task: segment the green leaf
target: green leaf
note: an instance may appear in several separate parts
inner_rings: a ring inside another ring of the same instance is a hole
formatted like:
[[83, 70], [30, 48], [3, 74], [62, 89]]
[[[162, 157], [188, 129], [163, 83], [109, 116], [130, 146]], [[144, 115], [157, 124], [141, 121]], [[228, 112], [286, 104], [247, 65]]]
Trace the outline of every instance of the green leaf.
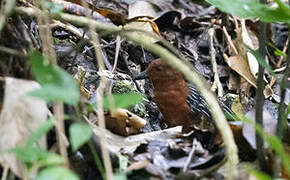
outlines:
[[55, 165], [60, 165], [65, 163], [65, 160], [59, 155], [54, 153], [48, 152], [45, 155], [45, 156], [40, 157], [38, 161], [37, 162], [40, 168], [41, 167]]
[[[114, 108], [127, 108], [133, 105], [137, 104], [141, 102], [143, 98], [142, 94], [138, 93], [130, 93], [126, 94], [114, 94], [112, 95], [114, 100]], [[104, 109], [108, 109], [110, 108], [109, 104], [108, 97], [105, 97], [104, 100], [103, 105], [104, 103]]]
[[38, 97], [48, 102], [57, 101], [63, 101], [67, 103], [72, 105], [76, 105], [79, 99], [79, 91], [77, 86], [72, 77], [67, 72], [60, 68], [52, 66], [48, 61], [44, 61], [43, 56], [39, 52], [35, 52], [31, 54], [32, 72], [37, 81], [43, 86], [39, 89], [31, 92], [28, 95]]
[[277, 2], [278, 6], [277, 8], [273, 8], [265, 4], [261, 4], [258, 0], [205, 0], [219, 9], [224, 12], [229, 13], [240, 18], [260, 18], [261, 21], [268, 22], [279, 22], [290, 23], [290, 10], [289, 6], [283, 3], [279, 0], [274, 0]]
[[244, 46], [246, 46], [248, 51], [255, 56], [255, 57], [260, 65], [266, 69], [272, 76], [276, 77], [276, 75], [272, 69], [265, 61], [263, 57], [258, 50], [254, 50], [246, 45]]
[[47, 133], [54, 125], [54, 123], [50, 120], [49, 120], [45, 122], [33, 132], [30, 134], [26, 143], [26, 146], [31, 146], [35, 143]]
[[89, 140], [92, 134], [92, 132], [90, 126], [86, 124], [82, 123], [73, 123], [69, 128], [69, 135], [72, 148], [73, 151], [75, 151]]
[[273, 45], [272, 43], [268, 42], [267, 45], [274, 49], [274, 53], [276, 56], [280, 56], [287, 57], [286, 53], [285, 53]]
[[252, 170], [251, 173], [259, 180], [272, 180], [272, 178], [268, 175], [262, 172], [256, 170]]
[[17, 147], [10, 150], [8, 151], [15, 154], [17, 158], [21, 160], [25, 163], [33, 163], [37, 161], [42, 157], [44, 157], [47, 153], [48, 152], [43, 149], [35, 147]]
[[44, 169], [41, 171], [40, 172], [37, 177], [36, 180], [79, 180], [79, 177], [74, 173], [72, 171], [60, 166], [54, 166], [52, 167], [48, 167]]
[[62, 164], [65, 162], [63, 158], [57, 154], [49, 152], [44, 149], [36, 147], [18, 147], [10, 150], [8, 151], [15, 154], [17, 158], [24, 162], [25, 163], [34, 164], [36, 163], [40, 167], [51, 165], [57, 165]]

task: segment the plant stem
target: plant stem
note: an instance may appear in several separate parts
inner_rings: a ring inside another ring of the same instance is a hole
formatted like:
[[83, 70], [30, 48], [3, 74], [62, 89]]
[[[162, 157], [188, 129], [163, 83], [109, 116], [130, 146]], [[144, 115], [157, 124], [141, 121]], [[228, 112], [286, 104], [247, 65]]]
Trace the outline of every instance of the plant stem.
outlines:
[[[265, 83], [263, 78], [264, 76], [264, 67], [259, 64], [258, 75], [257, 84], [257, 88], [255, 100], [255, 118], [256, 124], [261, 126], [262, 128], [263, 126], [263, 114], [264, 96], [263, 92], [265, 87]], [[269, 172], [269, 170], [267, 167], [267, 163], [265, 157], [264, 142], [263, 138], [260, 134], [256, 132], [256, 139], [257, 157], [260, 169], [264, 172]], [[259, 28], [259, 33], [258, 37], [259, 41], [259, 50], [262, 56], [265, 57], [266, 52], [266, 48], [265, 39], [267, 38], [266, 33], [266, 24], [260, 21], [258, 26]], [[265, 4], [264, 0], [259, 1]]]

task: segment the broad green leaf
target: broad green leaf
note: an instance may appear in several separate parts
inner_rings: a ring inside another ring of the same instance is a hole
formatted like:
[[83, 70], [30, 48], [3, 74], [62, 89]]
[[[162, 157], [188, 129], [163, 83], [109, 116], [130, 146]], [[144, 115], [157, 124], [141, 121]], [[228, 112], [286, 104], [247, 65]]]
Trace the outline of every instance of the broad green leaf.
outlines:
[[59, 67], [55, 67], [50, 64], [44, 64], [48, 62], [46, 62], [41, 54], [37, 52], [31, 53], [32, 72], [36, 79], [42, 86], [40, 89], [30, 92], [29, 95], [41, 98], [48, 102], [55, 101], [63, 101], [69, 104], [76, 105], [79, 99], [79, 91], [77, 86], [72, 77], [65, 71]]
[[55, 166], [51, 167], [48, 167], [40, 171], [36, 179], [37, 180], [79, 180], [79, 177], [74, 173], [72, 171], [60, 166]]
[[86, 124], [82, 123], [73, 123], [69, 128], [69, 135], [72, 148], [73, 151], [75, 151], [84, 144], [90, 139], [92, 133], [91, 130], [90, 126]]
[[257, 0], [205, 0], [219, 9], [224, 12], [229, 13], [240, 18], [261, 18], [259, 19], [265, 22], [279, 22], [290, 23], [290, 10], [289, 6], [283, 3], [279, 0], [274, 0], [277, 2], [278, 6], [277, 8], [273, 8], [268, 6], [269, 5], [262, 4]]
[[[126, 94], [114, 94], [112, 95], [114, 100], [114, 108], [127, 108], [133, 105], [137, 104], [141, 102], [143, 98], [142, 94], [138, 93], [130, 93]], [[105, 97], [104, 100], [104, 109], [108, 109], [110, 108], [109, 104], [108, 97]]]
[[53, 127], [54, 123], [50, 120], [49, 120], [45, 122], [33, 132], [29, 135], [26, 145], [27, 147], [31, 146], [35, 143], [41, 138]]
[[266, 62], [263, 57], [259, 52], [258, 50], [254, 50], [251, 48], [245, 45], [246, 46], [248, 51], [255, 56], [255, 57], [260, 65], [264, 67], [272, 76], [276, 77], [276, 75], [272, 69]]

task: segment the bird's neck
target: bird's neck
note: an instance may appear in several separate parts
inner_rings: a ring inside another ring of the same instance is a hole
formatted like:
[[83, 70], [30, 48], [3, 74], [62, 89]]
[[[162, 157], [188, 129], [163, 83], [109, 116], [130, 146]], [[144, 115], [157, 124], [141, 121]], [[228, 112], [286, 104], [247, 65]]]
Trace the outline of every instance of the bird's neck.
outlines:
[[157, 78], [153, 80], [152, 81], [154, 88], [154, 90], [160, 92], [177, 91], [181, 93], [186, 97], [187, 97], [189, 92], [187, 84], [183, 78], [167, 79], [162, 78], [158, 79]]

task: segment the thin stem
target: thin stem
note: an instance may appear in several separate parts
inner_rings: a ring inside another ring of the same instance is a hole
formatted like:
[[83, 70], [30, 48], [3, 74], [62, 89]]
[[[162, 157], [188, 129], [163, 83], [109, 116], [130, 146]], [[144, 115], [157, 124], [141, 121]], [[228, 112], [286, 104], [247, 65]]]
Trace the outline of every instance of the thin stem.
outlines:
[[[102, 130], [106, 129], [103, 108], [103, 97], [105, 90], [106, 87], [108, 83], [107, 79], [103, 76], [100, 77], [100, 82], [99, 86], [97, 90], [97, 106], [98, 124], [102, 129]], [[95, 28], [90, 22], [87, 26], [91, 29], [90, 33], [95, 50], [95, 55], [97, 59], [98, 69], [100, 71], [104, 71], [105, 67], [104, 60], [100, 43], [98, 34], [94, 32]], [[110, 157], [108, 149], [105, 147], [107, 147], [105, 138], [102, 136], [100, 136], [100, 140], [102, 156], [105, 168], [106, 175], [106, 179], [108, 180], [112, 180], [113, 178], [113, 171]], [[82, 0], [82, 4], [86, 7], [88, 7], [88, 4], [84, 1]], [[92, 20], [91, 15], [87, 14], [87, 17]]]
[[[255, 100], [256, 101], [255, 112], [255, 116], [256, 124], [261, 126], [262, 128], [263, 126], [263, 114], [264, 96], [263, 92], [265, 87], [265, 83], [263, 78], [264, 76], [264, 67], [259, 64], [258, 75], [257, 84], [257, 88]], [[257, 156], [259, 166], [263, 172], [268, 172], [267, 163], [266, 163], [264, 147], [264, 142], [263, 138], [260, 134], [256, 132], [256, 136]], [[266, 24], [262, 22], [259, 22], [259, 37], [258, 35], [259, 43], [259, 50], [262, 56], [265, 57], [266, 52], [266, 48], [265, 39], [267, 38], [266, 33]]]
[[[57, 67], [57, 62], [55, 50], [53, 47], [53, 42], [51, 34], [51, 29], [49, 25], [51, 20], [46, 8], [45, 8], [44, 4], [45, 2], [43, 0], [37, 3], [43, 10], [42, 11], [38, 11], [37, 16], [38, 23], [39, 27], [39, 31], [42, 42], [42, 47], [43, 55], [47, 61], [50, 60], [53, 65]], [[56, 120], [56, 131], [59, 148], [60, 153], [63, 158], [64, 158], [66, 167], [69, 167], [69, 162], [68, 158], [65, 132], [64, 123], [64, 117], [63, 102], [55, 102], [53, 106], [54, 113]]]

